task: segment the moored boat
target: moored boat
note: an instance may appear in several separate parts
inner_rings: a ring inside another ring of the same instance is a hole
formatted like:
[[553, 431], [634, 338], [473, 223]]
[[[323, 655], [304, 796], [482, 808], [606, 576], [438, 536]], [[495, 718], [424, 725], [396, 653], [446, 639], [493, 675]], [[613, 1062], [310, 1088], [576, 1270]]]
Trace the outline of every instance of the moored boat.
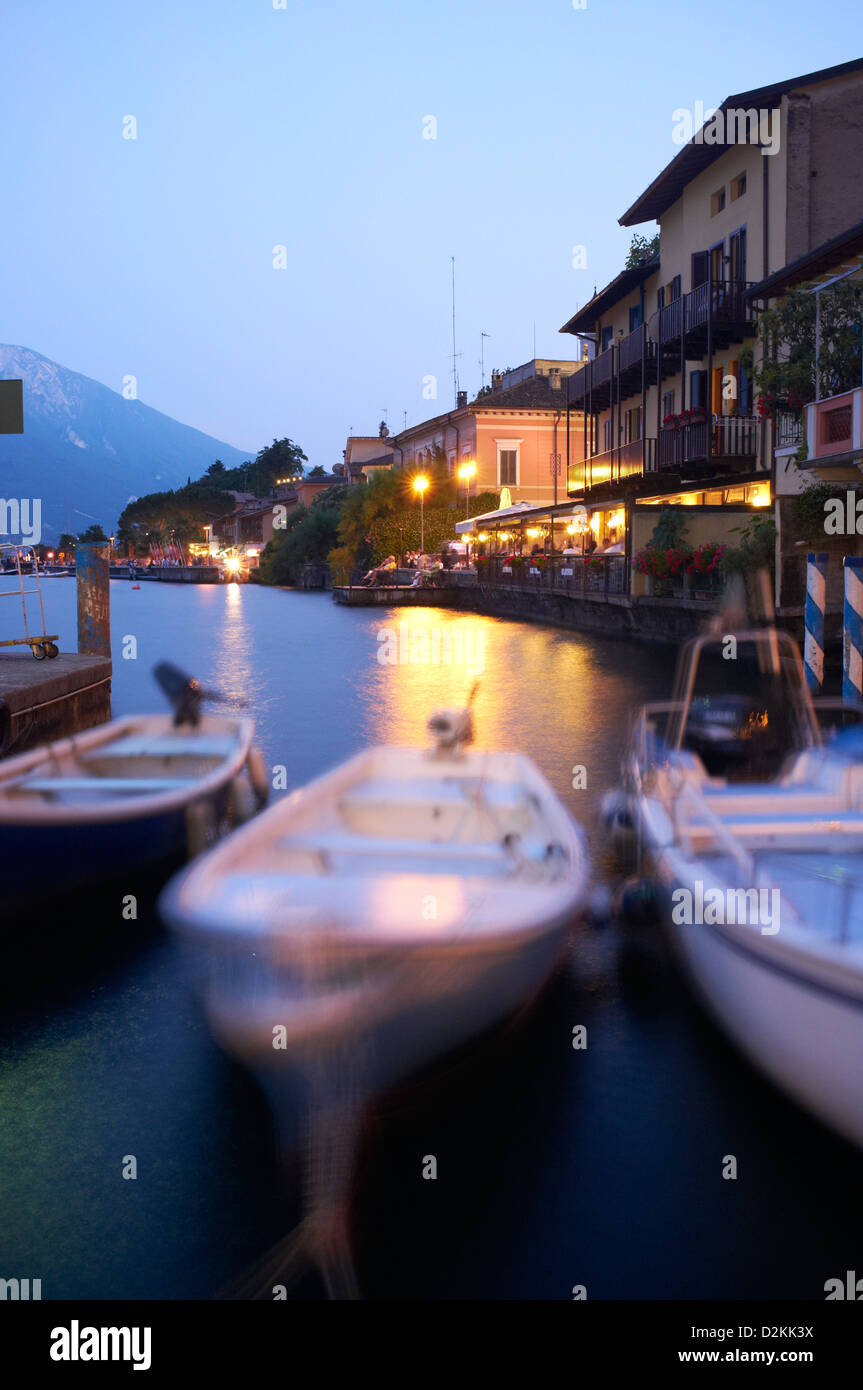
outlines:
[[669, 933], [699, 992], [724, 1029], [759, 1068], [810, 1111], [851, 1140], [863, 1145], [863, 816], [863, 762], [858, 731], [852, 727], [824, 742], [796, 646], [788, 635], [767, 628], [736, 634], [735, 661], [751, 648], [757, 660], [737, 670], [757, 687], [749, 701], [717, 682], [712, 695], [697, 695], [701, 659], [711, 642], [728, 638], [699, 637], [682, 650], [675, 701], [643, 707], [625, 772], [639, 845], [660, 881]]
[[206, 696], [199, 686], [165, 665], [157, 672], [174, 705], [175, 714], [128, 716], [0, 761], [0, 853], [6, 906], [35, 907], [45, 898], [62, 895], [157, 864], [173, 867], [213, 843], [223, 829], [248, 819], [266, 799], [266, 782], [260, 759], [252, 745], [253, 723], [246, 718], [200, 714], [200, 703]]
[[286, 1132], [311, 1099], [316, 1107], [356, 1105], [510, 1014], [537, 993], [553, 970], [588, 890], [589, 862], [582, 833], [530, 759], [514, 753], [468, 750], [470, 717], [466, 711], [448, 711], [429, 722], [438, 742], [433, 750], [382, 746], [361, 753], [267, 811], [173, 881], [160, 901], [165, 917], [194, 952], [205, 1011], [221, 1044], [249, 1064], [263, 1085]]

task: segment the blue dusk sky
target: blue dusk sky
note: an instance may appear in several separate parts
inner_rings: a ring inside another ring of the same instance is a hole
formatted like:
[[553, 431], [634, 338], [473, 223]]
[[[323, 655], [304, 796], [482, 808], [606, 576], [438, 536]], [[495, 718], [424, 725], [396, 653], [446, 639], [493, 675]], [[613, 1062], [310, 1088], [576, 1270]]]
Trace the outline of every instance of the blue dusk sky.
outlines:
[[[678, 150], [672, 139], [674, 108], [718, 105], [725, 95], [853, 59], [861, 48], [857, 1], [727, 0], [713, 14], [680, 1], [588, 0], [581, 10], [569, 0], [333, 0], [203, 0], [199, 3], [5, 0], [2, 21], [3, 216], [0, 261], [0, 340], [30, 347], [117, 390], [132, 373], [143, 402], [250, 452], [287, 433], [303, 446], [312, 465], [338, 463], [348, 432], [375, 433], [384, 411], [393, 430], [452, 405], [450, 257], [455, 256], [459, 385], [473, 393], [480, 387], [480, 333], [486, 331], [485, 373], [530, 359], [539, 356], [572, 357], [575, 341], [557, 333], [563, 322], [620, 269], [632, 235], [616, 219]], [[437, 402], [422, 399], [423, 377], [437, 377]], [[572, 249], [587, 247], [587, 269], [572, 269]], [[123, 138], [126, 117], [135, 117], [136, 139]], [[274, 247], [282, 246], [286, 268], [274, 269]]]

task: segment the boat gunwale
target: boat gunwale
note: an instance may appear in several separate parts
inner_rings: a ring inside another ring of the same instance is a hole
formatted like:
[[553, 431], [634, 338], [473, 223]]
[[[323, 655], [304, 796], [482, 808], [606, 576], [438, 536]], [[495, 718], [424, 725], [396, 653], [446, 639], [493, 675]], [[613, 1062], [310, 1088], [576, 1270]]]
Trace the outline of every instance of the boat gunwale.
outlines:
[[[109, 798], [99, 802], [52, 803], [46, 800], [15, 800], [4, 794], [4, 785], [17, 775], [23, 775], [55, 757], [78, 756], [150, 724], [175, 729], [171, 714], [126, 715], [88, 730], [44, 745], [0, 762], [0, 826], [57, 827], [143, 819], [181, 811], [188, 805], [212, 796], [241, 771], [248, 759], [254, 734], [254, 721], [240, 716], [230, 717], [236, 726], [235, 749], [204, 777], [190, 779], [185, 785], [147, 794]], [[221, 716], [206, 714], [205, 721], [230, 722]]]

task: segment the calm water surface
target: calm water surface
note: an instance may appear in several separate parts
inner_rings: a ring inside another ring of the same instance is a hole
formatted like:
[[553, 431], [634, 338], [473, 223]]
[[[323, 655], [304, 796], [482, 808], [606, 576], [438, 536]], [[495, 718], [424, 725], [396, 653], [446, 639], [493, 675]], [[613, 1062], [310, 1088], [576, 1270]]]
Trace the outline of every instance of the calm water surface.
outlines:
[[[651, 932], [640, 937], [614, 925], [579, 929], [569, 961], [536, 1010], [385, 1101], [370, 1119], [357, 1176], [357, 1265], [365, 1297], [567, 1299], [574, 1284], [586, 1284], [589, 1298], [823, 1298], [824, 1281], [861, 1265], [861, 1158], [755, 1075], [707, 1021]], [[59, 928], [75, 951], [59, 965], [47, 939], [42, 964], [14, 986], [0, 1023], [0, 1276], [42, 1278], [44, 1298], [201, 1298], [222, 1290], [290, 1230], [297, 1216], [295, 1175], [278, 1167], [266, 1108], [247, 1074], [218, 1053], [188, 992], [173, 948], [154, 921], [118, 922], [96, 948], [89, 904], [73, 900]], [[471, 683], [467, 671], [445, 666], [381, 666], [376, 633], [385, 625], [470, 625], [483, 640], [485, 669], [475, 707], [480, 741], [530, 752], [590, 832], [599, 878], [614, 871], [594, 818], [601, 793], [614, 783], [633, 706], [669, 692], [671, 672], [665, 649], [435, 610], [345, 610], [326, 597], [238, 586], [198, 588], [113, 582], [114, 715], [164, 708], [149, 668], [168, 656], [253, 714], [268, 765], [284, 764], [294, 787], [371, 742], [423, 742], [430, 707], [460, 700]], [[75, 583], [58, 579], [45, 584], [51, 627], [74, 650]], [[574, 1053], [570, 1039], [574, 1024], [587, 1024], [588, 1049]], [[588, 790], [571, 791], [573, 764], [587, 767]], [[438, 1181], [422, 1180], [423, 1155], [438, 1157]], [[723, 1156], [737, 1156], [739, 1180], [722, 1181]], [[125, 1155], [137, 1157], [138, 1180], [121, 1179]], [[137, 660], [122, 660], [122, 639], [137, 637]]]

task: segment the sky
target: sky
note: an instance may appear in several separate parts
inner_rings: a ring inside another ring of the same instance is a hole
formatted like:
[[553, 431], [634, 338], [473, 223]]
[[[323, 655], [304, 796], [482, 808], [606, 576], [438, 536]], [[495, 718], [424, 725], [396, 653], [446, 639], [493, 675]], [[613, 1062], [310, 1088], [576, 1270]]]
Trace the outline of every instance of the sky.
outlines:
[[[178, 5], [176, 0], [4, 0], [0, 21], [3, 206], [0, 218], [0, 341], [26, 346], [119, 391], [130, 374], [144, 403], [251, 453], [287, 434], [326, 469], [340, 461], [348, 433], [375, 433], [383, 417], [394, 431], [453, 406], [451, 257], [455, 257], [456, 337], [459, 385], [473, 395], [480, 387], [481, 334], [485, 332], [485, 374], [540, 357], [573, 357], [575, 340], [557, 330], [622, 267], [632, 234], [616, 220], [677, 152], [672, 136], [674, 109], [718, 106], [726, 95], [850, 60], [863, 52], [858, 0], [727, 0], [713, 12], [672, 0], [657, 5], [628, 0], [527, 0], [208, 0]], [[585, 247], [586, 267], [574, 269], [574, 247]]]

